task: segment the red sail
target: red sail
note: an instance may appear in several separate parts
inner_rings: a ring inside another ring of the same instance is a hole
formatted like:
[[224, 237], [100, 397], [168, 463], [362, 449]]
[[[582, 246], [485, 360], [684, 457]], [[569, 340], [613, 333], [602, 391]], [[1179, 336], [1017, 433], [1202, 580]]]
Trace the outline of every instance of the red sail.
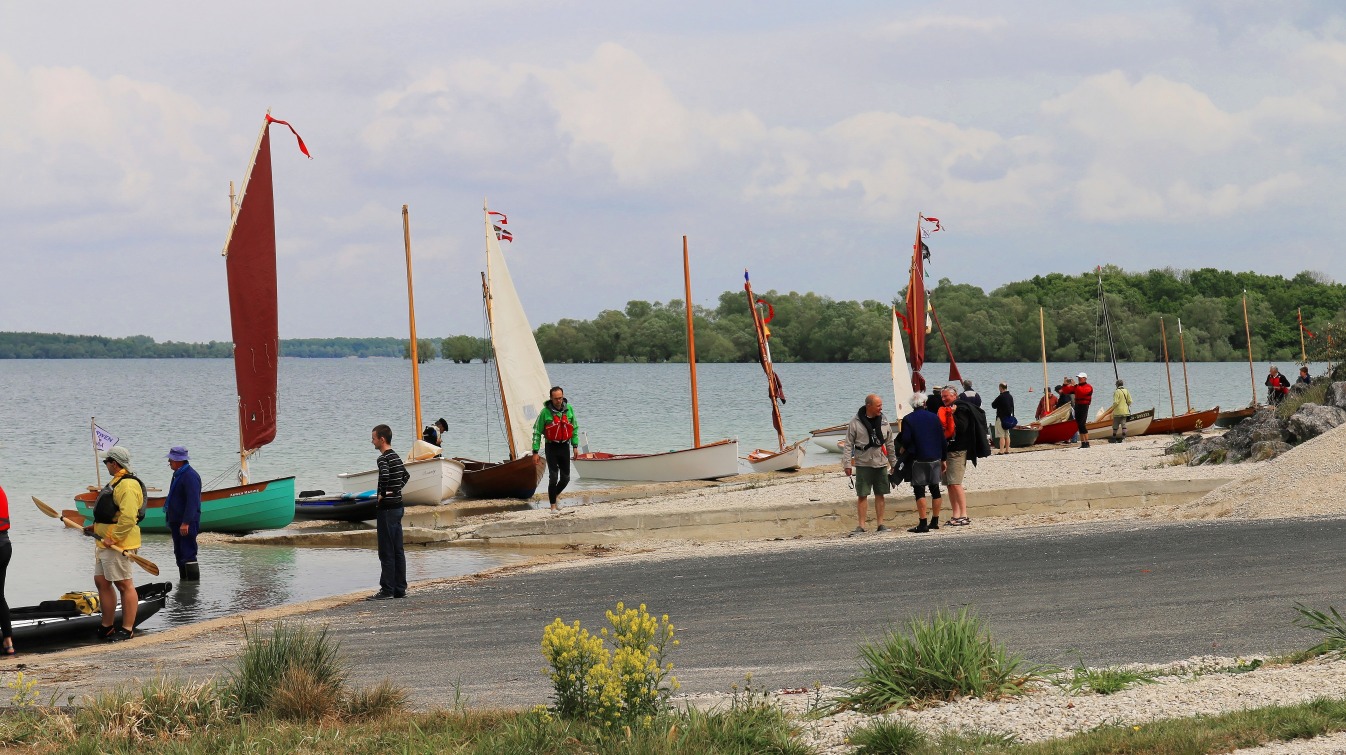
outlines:
[[914, 372], [919, 372], [925, 361], [926, 319], [926, 297], [922, 237], [919, 218], [916, 233], [906, 299], [906, 321], [909, 338], [908, 358]]
[[270, 443], [275, 437], [278, 384], [278, 312], [276, 246], [272, 170], [268, 128], [264, 125], [250, 174], [246, 179], [226, 251], [226, 260], [239, 408], [241, 444], [244, 449], [253, 450]]

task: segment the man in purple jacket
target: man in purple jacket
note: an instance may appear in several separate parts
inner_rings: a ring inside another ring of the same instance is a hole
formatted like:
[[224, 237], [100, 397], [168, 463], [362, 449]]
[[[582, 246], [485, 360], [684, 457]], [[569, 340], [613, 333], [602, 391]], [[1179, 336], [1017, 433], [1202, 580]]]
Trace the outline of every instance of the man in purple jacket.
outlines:
[[198, 549], [196, 540], [200, 525], [202, 484], [199, 474], [190, 466], [188, 450], [182, 446], [174, 446], [167, 456], [170, 467], [174, 470], [164, 507], [164, 515], [172, 539], [175, 559], [178, 565], [181, 581], [199, 581]]

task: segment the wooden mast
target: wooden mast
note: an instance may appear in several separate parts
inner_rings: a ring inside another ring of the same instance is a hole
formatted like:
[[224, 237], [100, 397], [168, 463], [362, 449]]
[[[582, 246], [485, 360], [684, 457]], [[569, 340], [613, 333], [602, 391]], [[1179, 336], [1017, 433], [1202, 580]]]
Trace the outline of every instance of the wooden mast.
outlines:
[[1248, 359], [1250, 374], [1250, 383], [1252, 394], [1252, 406], [1257, 406], [1257, 399], [1252, 352], [1252, 346], [1249, 320], [1247, 311], [1246, 288], [1243, 292], [1242, 301], [1243, 312], [1245, 323], [1245, 335], [1247, 342]]
[[699, 411], [693, 317], [693, 311], [690, 282], [690, 270], [687, 235], [683, 235], [683, 253], [686, 307], [687, 334], [693, 433], [694, 447], [700, 447]]
[[98, 487], [101, 488], [101, 471], [98, 456], [98, 445], [95, 427], [96, 417], [91, 417], [90, 424], [93, 455], [95, 462], [96, 477]]
[[1297, 308], [1297, 315], [1301, 345], [1301, 362], [1304, 366], [1308, 366], [1306, 347], [1302, 317], [1302, 308]]
[[745, 270], [745, 290], [753, 319], [756, 337], [759, 347], [759, 356], [766, 374], [768, 383], [768, 395], [771, 401], [773, 419], [773, 423], [778, 435], [779, 450], [785, 452], [787, 444], [783, 430], [783, 422], [778, 404], [777, 383], [771, 358], [767, 333], [767, 327], [757, 307], [757, 302], [752, 290], [746, 267]]
[[1170, 396], [1171, 416], [1176, 416], [1176, 410], [1172, 384], [1171, 371], [1168, 348], [1167, 344], [1166, 329], [1163, 317], [1160, 317], [1161, 333], [1161, 338], [1163, 342], [1163, 351], [1168, 385], [1168, 389]]
[[1052, 410], [1050, 395], [1050, 381], [1048, 374], [1047, 356], [1045, 342], [1045, 318], [1043, 309], [1040, 305], [1039, 310], [1042, 366], [1043, 370], [1044, 389], [1041, 401], [1042, 407], [1042, 413], [1044, 416]]
[[1187, 365], [1185, 355], [1185, 345], [1180, 317], [1178, 320], [1178, 331], [1183, 371], [1185, 398], [1188, 414], [1192, 411], [1190, 400], [1190, 392], [1187, 371]]
[[414, 440], [420, 438], [423, 426], [420, 397], [418, 345], [414, 311], [414, 301], [413, 278], [408, 206], [404, 204], [402, 210], [407, 277], [410, 337], [410, 357], [412, 369], [412, 380], [415, 426], [412, 436], [414, 449]]
[[1105, 292], [1101, 275], [1101, 265], [1096, 270], [1098, 281], [1098, 287], [1101, 306], [1101, 312], [1105, 327], [1105, 332], [1108, 340], [1110, 357], [1114, 371], [1114, 376], [1115, 380], [1120, 380], [1120, 376], [1118, 368], [1114, 342], [1110, 322], [1110, 315], [1108, 309]]
[[[497, 384], [499, 389], [501, 406], [507, 437], [511, 460], [516, 458], [516, 448], [512, 425], [509, 419], [506, 397], [498, 359], [493, 359], [497, 376]], [[492, 343], [494, 343], [493, 334], [494, 327], [492, 313], [492, 299], [486, 272], [482, 272], [482, 288], [488, 323], [492, 336]]]

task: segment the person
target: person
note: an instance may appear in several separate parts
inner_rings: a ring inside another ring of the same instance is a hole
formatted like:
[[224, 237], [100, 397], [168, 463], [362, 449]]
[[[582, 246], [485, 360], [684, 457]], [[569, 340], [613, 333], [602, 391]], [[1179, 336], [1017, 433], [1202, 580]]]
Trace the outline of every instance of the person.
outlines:
[[1122, 443], [1125, 439], [1127, 431], [1127, 422], [1133, 401], [1129, 390], [1125, 388], [1123, 380], [1117, 379], [1112, 404], [1112, 435], [1109, 439], [1109, 443]]
[[175, 446], [169, 452], [167, 458], [173, 473], [164, 505], [164, 514], [173, 544], [174, 553], [181, 581], [199, 581], [200, 575], [197, 558], [198, 552], [196, 539], [199, 530], [201, 514], [201, 478], [190, 464], [188, 450], [182, 446]]
[[[1058, 408], [1069, 403], [1072, 407], [1071, 419], [1074, 420], [1073, 407], [1073, 397], [1070, 392], [1075, 385], [1075, 379], [1070, 376], [1066, 376], [1061, 384], [1054, 389], [1057, 394], [1056, 407]], [[1079, 440], [1078, 430], [1067, 442], [1073, 443]]]
[[969, 379], [964, 379], [960, 382], [964, 390], [960, 396], [960, 398], [969, 402], [978, 407], [982, 407], [982, 398], [973, 388], [973, 382]]
[[[940, 479], [946, 470], [948, 446], [938, 414], [926, 410], [927, 396], [921, 392], [911, 396], [912, 411], [903, 419], [898, 441], [903, 453], [912, 457], [912, 484], [917, 508], [918, 524], [907, 531], [915, 533], [924, 533], [939, 529], [939, 518], [942, 501]], [[928, 520], [926, 499], [927, 487], [931, 495], [931, 516]]]
[[550, 390], [550, 400], [544, 405], [535, 422], [532, 439], [532, 454], [537, 457], [542, 437], [546, 438], [545, 457], [549, 470], [548, 496], [552, 512], [559, 510], [558, 496], [569, 485], [572, 458], [577, 455], [579, 440], [578, 428], [573, 409], [560, 386], [553, 386]]
[[847, 426], [845, 443], [842, 448], [844, 473], [849, 477], [853, 476], [857, 498], [858, 524], [852, 534], [864, 533], [867, 519], [867, 505], [869, 494], [873, 493], [875, 502], [876, 532], [888, 532], [884, 521], [885, 497], [891, 490], [889, 472], [896, 461], [892, 428], [883, 413], [882, 399], [876, 394], [869, 394]]
[[1006, 420], [1014, 416], [1014, 399], [1008, 388], [1007, 383], [1001, 382], [999, 386], [999, 393], [991, 405], [995, 412], [995, 428], [999, 443], [998, 454], [1006, 454], [1010, 452], [1010, 439], [1007, 431], [1014, 425], [1007, 424]]
[[1090, 448], [1087, 424], [1087, 416], [1092, 400], [1093, 386], [1088, 383], [1087, 373], [1081, 372], [1077, 376], [1077, 383], [1064, 385], [1062, 389], [1063, 393], [1069, 395], [1074, 405], [1074, 417], [1080, 442], [1080, 448], [1085, 449]]
[[967, 461], [972, 458], [974, 466], [977, 450], [977, 433], [983, 434], [981, 443], [985, 444], [985, 422], [976, 418], [981, 410], [970, 403], [959, 399], [956, 388], [947, 387], [942, 390], [943, 407], [940, 414], [946, 418], [942, 422], [948, 442], [948, 448], [943, 475], [943, 481], [949, 494], [951, 515], [948, 526], [968, 526], [971, 522], [967, 516], [965, 487], [963, 483]]
[[3, 653], [12, 657], [16, 653], [13, 641], [13, 635], [10, 611], [5, 594], [5, 585], [7, 568], [12, 557], [12, 546], [9, 536], [10, 523], [7, 496], [0, 486], [0, 634], [3, 644]]
[[377, 600], [405, 598], [407, 589], [406, 568], [402, 526], [404, 510], [401, 492], [410, 476], [401, 459], [391, 446], [392, 432], [388, 425], [380, 424], [373, 428], [370, 441], [380, 454], [377, 460], [378, 476], [376, 503], [376, 522], [378, 551], [380, 563], [380, 589], [368, 599]]
[[422, 440], [438, 447], [442, 447], [444, 436], [448, 428], [446, 419], [440, 417], [434, 424], [426, 426], [422, 433]]
[[[98, 592], [102, 620], [97, 634], [102, 639], [112, 641], [128, 640], [135, 636], [138, 597], [133, 580], [131, 560], [109, 546], [116, 546], [133, 555], [141, 546], [140, 515], [146, 501], [145, 486], [130, 470], [130, 453], [124, 446], [115, 445], [106, 451], [103, 462], [112, 479], [99, 492], [93, 510], [94, 524], [83, 530], [96, 538], [94, 580]], [[121, 600], [123, 619], [121, 626], [114, 626], [119, 594]]]
[[1307, 366], [1301, 366], [1299, 369], [1299, 375], [1296, 381], [1297, 384], [1310, 385], [1312, 380], [1309, 374], [1309, 370]]
[[1281, 403], [1289, 392], [1290, 386], [1289, 380], [1282, 374], [1281, 374], [1276, 366], [1271, 366], [1267, 377], [1264, 384], [1268, 387], [1268, 403], [1275, 405]]

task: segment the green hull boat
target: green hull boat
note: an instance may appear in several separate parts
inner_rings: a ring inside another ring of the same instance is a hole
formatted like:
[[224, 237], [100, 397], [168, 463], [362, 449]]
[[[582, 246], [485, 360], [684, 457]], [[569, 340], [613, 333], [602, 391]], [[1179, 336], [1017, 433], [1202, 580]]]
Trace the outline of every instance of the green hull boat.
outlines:
[[[200, 532], [245, 532], [283, 528], [293, 521], [295, 506], [295, 477], [288, 477], [202, 492]], [[148, 502], [145, 518], [140, 525], [143, 532], [167, 532], [162, 497], [151, 497]], [[77, 514], [87, 522], [92, 522], [92, 506], [97, 494], [92, 492], [76, 496]]]

